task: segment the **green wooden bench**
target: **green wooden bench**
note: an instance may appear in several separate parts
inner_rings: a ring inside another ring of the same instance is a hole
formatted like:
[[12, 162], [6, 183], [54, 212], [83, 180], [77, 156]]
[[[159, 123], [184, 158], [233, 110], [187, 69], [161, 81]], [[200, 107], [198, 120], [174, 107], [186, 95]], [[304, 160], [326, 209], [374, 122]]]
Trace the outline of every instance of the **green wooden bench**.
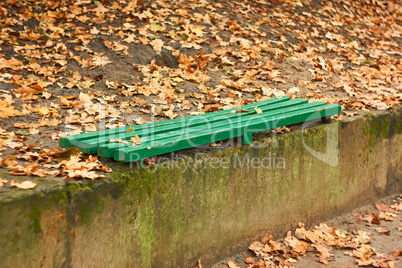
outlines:
[[102, 157], [113, 158], [118, 161], [130, 162], [179, 150], [219, 141], [235, 137], [243, 136], [243, 144], [248, 144], [252, 142], [252, 133], [299, 123], [320, 118], [328, 120], [330, 116], [341, 113], [341, 106], [337, 104], [327, 104], [323, 102], [309, 102], [305, 99], [293, 99], [282, 97], [269, 99], [235, 108], [199, 115], [121, 128], [111, 129], [63, 137], [59, 142], [60, 147], [68, 148], [73, 146], [78, 147], [81, 152], [92, 154], [96, 153]]

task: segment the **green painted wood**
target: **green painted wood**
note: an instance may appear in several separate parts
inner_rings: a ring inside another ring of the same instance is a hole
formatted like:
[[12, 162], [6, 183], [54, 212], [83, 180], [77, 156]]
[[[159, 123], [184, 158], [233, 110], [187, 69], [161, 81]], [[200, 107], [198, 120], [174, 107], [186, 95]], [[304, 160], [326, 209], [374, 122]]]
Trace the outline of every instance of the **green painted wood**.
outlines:
[[[174, 129], [168, 132], [165, 132], [158, 135], [153, 135], [142, 137], [140, 145], [136, 145], [135, 148], [140, 148], [144, 147], [148, 148], [161, 143], [180, 141], [184, 135], [198, 133], [201, 131], [208, 133], [208, 132], [212, 133], [223, 128], [230, 127], [242, 122], [245, 123], [257, 120], [264, 120], [272, 116], [276, 116], [309, 108], [320, 107], [324, 107], [326, 103], [322, 102], [307, 103], [303, 101], [302, 103], [296, 102], [291, 102], [298, 104], [290, 107], [281, 104], [275, 105], [276, 109], [260, 114], [252, 113], [254, 114], [231, 114], [232, 116], [228, 117], [224, 120], [213, 121], [201, 126], [189, 127], [178, 129]], [[126, 144], [118, 143], [111, 143], [109, 142], [99, 146], [98, 155], [104, 157], [113, 157], [115, 150], [126, 147]], [[254, 132], [270, 129], [265, 127]], [[202, 144], [198, 144], [191, 147], [197, 146]]]
[[[138, 135], [140, 137], [142, 144], [150, 140], [154, 141], [168, 137], [176, 136], [201, 129], [217, 125], [226, 125], [228, 120], [240, 117], [244, 119], [250, 118], [250, 116], [254, 117], [256, 113], [256, 109], [249, 109], [249, 112], [245, 113], [229, 113], [201, 118], [188, 119], [178, 124], [158, 126], [151, 128], [142, 129], [131, 132], [125, 132], [107, 136], [95, 137], [92, 139], [87, 139], [81, 142], [79, 146], [84, 153], [95, 153], [100, 147], [109, 146], [109, 149], [121, 146], [121, 144], [115, 143], [110, 143], [108, 139], [120, 139], [129, 141], [134, 135]], [[268, 105], [257, 106], [263, 112], [270, 112], [270, 114], [274, 111], [282, 113], [291, 110], [298, 109], [303, 104], [307, 104], [307, 100], [303, 99], [294, 100], [278, 103], [272, 103]], [[105, 154], [97, 152], [104, 157], [111, 157], [113, 153]], [[310, 105], [318, 105], [318, 102]]]
[[114, 154], [114, 159], [118, 161], [130, 162], [153, 156], [172, 152], [180, 149], [184, 149], [194, 147], [200, 145], [223, 140], [238, 136], [242, 136], [250, 132], [257, 132], [254, 130], [270, 129], [303, 122], [310, 120], [318, 119], [323, 117], [337, 114], [341, 112], [341, 107], [336, 104], [330, 104], [322, 107], [308, 108], [302, 110], [270, 117], [263, 120], [258, 120], [248, 121], [245, 125], [240, 122], [232, 126], [217, 130], [213, 132], [209, 131], [201, 131], [195, 134], [190, 133], [181, 137], [179, 141], [175, 140], [166, 140], [163, 142], [158, 142], [150, 148], [139, 145], [140, 146], [127, 146], [123, 148], [119, 148]]
[[[336, 104], [326, 104], [322, 102], [314, 102], [310, 103], [305, 99], [297, 99], [291, 100], [287, 97], [281, 98], [274, 98], [238, 107], [206, 114], [156, 122], [147, 124], [81, 134], [61, 138], [59, 143], [61, 147], [69, 147], [76, 146], [84, 153], [96, 153], [100, 156], [113, 158], [118, 161], [128, 162], [141, 160], [145, 158], [193, 147], [200, 145], [240, 136], [243, 136], [243, 144], [251, 144], [253, 133], [274, 128], [332, 116], [341, 112], [341, 107]], [[110, 142], [110, 139], [119, 139], [127, 142], [135, 135], [139, 135], [141, 144], [123, 143]], [[262, 112], [257, 114], [257, 110]]]
[[254, 108], [256, 106], [261, 106], [273, 104], [287, 101], [291, 98], [284, 96], [283, 97], [273, 98], [250, 104], [225, 110], [218, 111], [211, 113], [203, 114], [187, 117], [183, 117], [170, 120], [159, 121], [141, 125], [131, 126], [120, 128], [111, 129], [74, 135], [63, 137], [60, 138], [59, 145], [61, 147], [68, 148], [73, 146], [80, 147], [80, 142], [84, 141], [88, 139], [92, 139], [96, 136], [97, 137], [104, 137], [124, 133], [128, 130], [134, 127], [136, 131], [148, 129], [151, 129], [155, 127], [168, 126], [173, 126], [177, 124], [183, 124], [189, 120], [193, 120], [205, 118], [209, 118], [224, 114], [227, 114], [240, 108], [245, 110]]

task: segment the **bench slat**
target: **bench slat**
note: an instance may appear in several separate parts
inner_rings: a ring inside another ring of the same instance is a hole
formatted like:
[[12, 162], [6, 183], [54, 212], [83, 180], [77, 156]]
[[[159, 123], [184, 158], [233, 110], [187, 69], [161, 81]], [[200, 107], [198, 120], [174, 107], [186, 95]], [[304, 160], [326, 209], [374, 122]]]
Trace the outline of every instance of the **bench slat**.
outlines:
[[[244, 126], [249, 122], [257, 120], [263, 120], [274, 116], [316, 107], [324, 107], [326, 104], [322, 102], [309, 103], [304, 102], [288, 107], [284, 105], [277, 106], [271, 111], [259, 114], [253, 113], [255, 114], [231, 114], [233, 117], [227, 117], [226, 120], [214, 121], [207, 125], [191, 127], [185, 127], [180, 129], [176, 129], [163, 133], [145, 137], [140, 140], [141, 144], [133, 146], [136, 148], [147, 148], [156, 144], [165, 143], [168, 141], [179, 141], [183, 135], [197, 133], [201, 131], [208, 133], [208, 131], [212, 133], [221, 129], [237, 125], [242, 122]], [[104, 157], [113, 157], [114, 151], [120, 148], [127, 147], [127, 144], [117, 143], [113, 142], [100, 145], [98, 152], [98, 155]], [[264, 128], [255, 132], [266, 130], [268, 128]]]
[[[323, 102], [314, 102], [310, 103], [305, 99], [292, 99], [286, 96], [266, 100], [238, 107], [205, 114], [156, 122], [146, 124], [80, 134], [61, 138], [59, 143], [61, 147], [78, 147], [81, 152], [90, 153], [96, 153], [100, 156], [113, 158], [118, 161], [128, 162], [141, 160], [145, 158], [180, 150], [235, 137], [243, 136], [243, 144], [248, 144], [252, 142], [252, 133], [303, 122], [307, 120], [326, 118], [341, 112], [341, 106], [337, 104], [327, 104]], [[140, 139], [140, 144], [132, 145], [131, 138], [137, 135]], [[123, 143], [111, 142], [109, 139], [127, 141]]]
[[227, 114], [233, 111], [240, 109], [252, 109], [256, 106], [262, 106], [269, 105], [286, 101], [290, 99], [288, 96], [282, 96], [284, 97], [273, 98], [238, 107], [218, 111], [211, 113], [203, 114], [187, 117], [178, 118], [170, 120], [159, 121], [145, 124], [141, 125], [131, 126], [120, 128], [111, 129], [103, 130], [95, 132], [91, 132], [63, 137], [61, 137], [59, 142], [59, 146], [67, 148], [72, 146], [81, 147], [80, 144], [82, 141], [96, 137], [102, 137], [114, 135], [118, 135], [120, 133], [124, 133], [128, 130], [134, 127], [136, 131], [137, 130], [147, 129], [156, 127], [165, 126], [171, 126], [192, 120], [202, 118], [208, 118], [223, 114]]
[[[205, 125], [205, 123], [209, 123], [226, 120], [229, 118], [238, 117], [239, 113], [229, 113], [231, 112], [220, 113], [216, 112], [203, 115], [204, 116], [196, 116], [184, 117], [182, 121], [178, 121], [174, 124], [165, 124], [157, 126], [145, 127], [140, 128], [134, 127], [134, 131], [126, 132], [118, 132], [106, 136], [102, 135], [101, 136], [95, 135], [91, 138], [87, 138], [83, 140], [78, 141], [77, 147], [81, 148], [82, 152], [91, 154], [96, 152], [100, 146], [104, 145], [109, 143], [109, 139], [120, 139], [129, 141], [135, 134], [141, 138], [152, 135], [152, 137], [157, 136], [161, 136], [162, 133], [167, 133], [171, 131], [178, 130], [184, 131], [190, 127], [200, 125]], [[278, 109], [283, 107], [294, 106], [309, 102], [305, 99], [300, 99], [285, 101], [282, 99], [277, 99], [277, 101], [266, 102], [257, 107], [263, 111]], [[249, 112], [241, 114], [243, 116], [256, 113], [255, 109], [256, 105], [249, 106]], [[241, 106], [243, 111], [245, 106]]]
[[[226, 125], [228, 120], [232, 120], [232, 118], [247, 118], [250, 116], [255, 116], [256, 112], [254, 109], [250, 109], [248, 113], [228, 113], [206, 118], [194, 118], [194, 120], [189, 119], [178, 124], [166, 126], [167, 125], [150, 128], [142, 129], [131, 132], [125, 132], [114, 135], [95, 137], [92, 139], [88, 139], [80, 142], [80, 147], [84, 153], [95, 153], [98, 149], [98, 148], [109, 144], [111, 148], [121, 146], [117, 143], [110, 143], [108, 139], [119, 139], [128, 141], [135, 135], [139, 135], [142, 145], [150, 139], [154, 140], [163, 138], [165, 136], [169, 136], [183, 134], [189, 131], [197, 131], [197, 126], [202, 129], [211, 124], [215, 125], [218, 123]], [[295, 100], [272, 104], [258, 107], [262, 112], [272, 112], [274, 111], [282, 113], [289, 110], [297, 109], [303, 104], [307, 104], [307, 100], [303, 99], [297, 99]], [[113, 154], [105, 155], [101, 155], [99, 156], [109, 157]], [[284, 108], [291, 107], [288, 109]]]
[[[134, 146], [126, 146], [115, 151], [114, 156], [114, 160], [128, 162], [141, 160], [141, 159], [153, 156], [172, 152], [177, 150], [189, 148], [208, 143], [216, 142], [234, 137], [241, 136], [248, 134], [245, 126], [240, 123], [237, 125], [218, 130], [214, 132], [208, 131], [201, 131], [195, 135], [193, 134], [187, 134], [179, 140], [169, 141], [155, 145], [151, 148], [138, 147]], [[303, 122], [307, 120], [312, 120], [337, 114], [341, 112], [340, 106], [335, 104], [330, 104], [320, 108], [308, 108], [302, 111], [298, 111], [271, 117], [264, 120], [257, 120], [248, 124], [247, 127], [254, 129], [270, 129]]]

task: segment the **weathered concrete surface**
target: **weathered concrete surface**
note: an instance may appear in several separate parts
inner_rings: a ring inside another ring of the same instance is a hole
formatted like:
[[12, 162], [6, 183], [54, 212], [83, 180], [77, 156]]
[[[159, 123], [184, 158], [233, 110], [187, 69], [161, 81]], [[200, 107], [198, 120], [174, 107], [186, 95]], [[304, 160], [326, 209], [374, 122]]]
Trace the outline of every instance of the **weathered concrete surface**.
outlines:
[[[122, 165], [117, 172], [104, 181], [92, 182], [78, 182], [55, 179], [41, 179], [37, 189], [24, 191], [2, 187], [0, 191], [0, 258], [2, 267], [165, 267], [192, 266], [200, 257], [205, 265], [232, 253], [266, 231], [282, 234], [300, 221], [308, 223], [316, 222], [369, 202], [376, 198], [402, 191], [402, 108], [395, 108], [390, 111], [373, 113], [339, 122], [316, 126], [304, 131], [298, 131], [273, 138], [263, 134], [257, 135], [257, 142], [252, 146], [232, 147], [211, 150], [198, 164], [194, 164], [194, 157], [180, 153], [186, 160], [171, 168], [165, 165], [151, 169], [127, 171], [129, 166]], [[3, 171], [1, 178], [23, 180], [27, 178], [12, 178]], [[221, 167], [217, 166], [217, 160], [228, 159]], [[198, 152], [202, 149], [192, 149], [191, 153]], [[262, 160], [266, 168], [257, 163]]]

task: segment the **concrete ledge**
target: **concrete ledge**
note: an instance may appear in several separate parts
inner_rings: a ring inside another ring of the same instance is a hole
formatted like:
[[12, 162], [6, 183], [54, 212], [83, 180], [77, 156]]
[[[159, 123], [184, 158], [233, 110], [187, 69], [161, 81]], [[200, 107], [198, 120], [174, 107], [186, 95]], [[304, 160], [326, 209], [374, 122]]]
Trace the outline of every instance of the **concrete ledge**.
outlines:
[[[258, 134], [255, 145], [209, 150], [204, 156], [194, 155], [204, 149], [195, 149], [179, 153], [183, 160], [161, 164], [152, 168], [141, 170], [124, 165], [117, 167], [118, 171], [103, 181], [89, 182], [66, 181], [59, 179], [42, 179], [37, 189], [24, 191], [13, 189], [0, 189], [0, 257], [3, 267], [156, 267], [192, 266], [200, 257], [205, 265], [235, 252], [239, 246], [243, 246], [266, 231], [282, 234], [300, 221], [314, 223], [367, 203], [379, 197], [402, 191], [402, 107], [384, 112], [375, 112], [332, 123], [273, 137], [266, 134]], [[26, 178], [13, 178], [3, 170], [0, 177], [7, 179], [21, 180]]]

